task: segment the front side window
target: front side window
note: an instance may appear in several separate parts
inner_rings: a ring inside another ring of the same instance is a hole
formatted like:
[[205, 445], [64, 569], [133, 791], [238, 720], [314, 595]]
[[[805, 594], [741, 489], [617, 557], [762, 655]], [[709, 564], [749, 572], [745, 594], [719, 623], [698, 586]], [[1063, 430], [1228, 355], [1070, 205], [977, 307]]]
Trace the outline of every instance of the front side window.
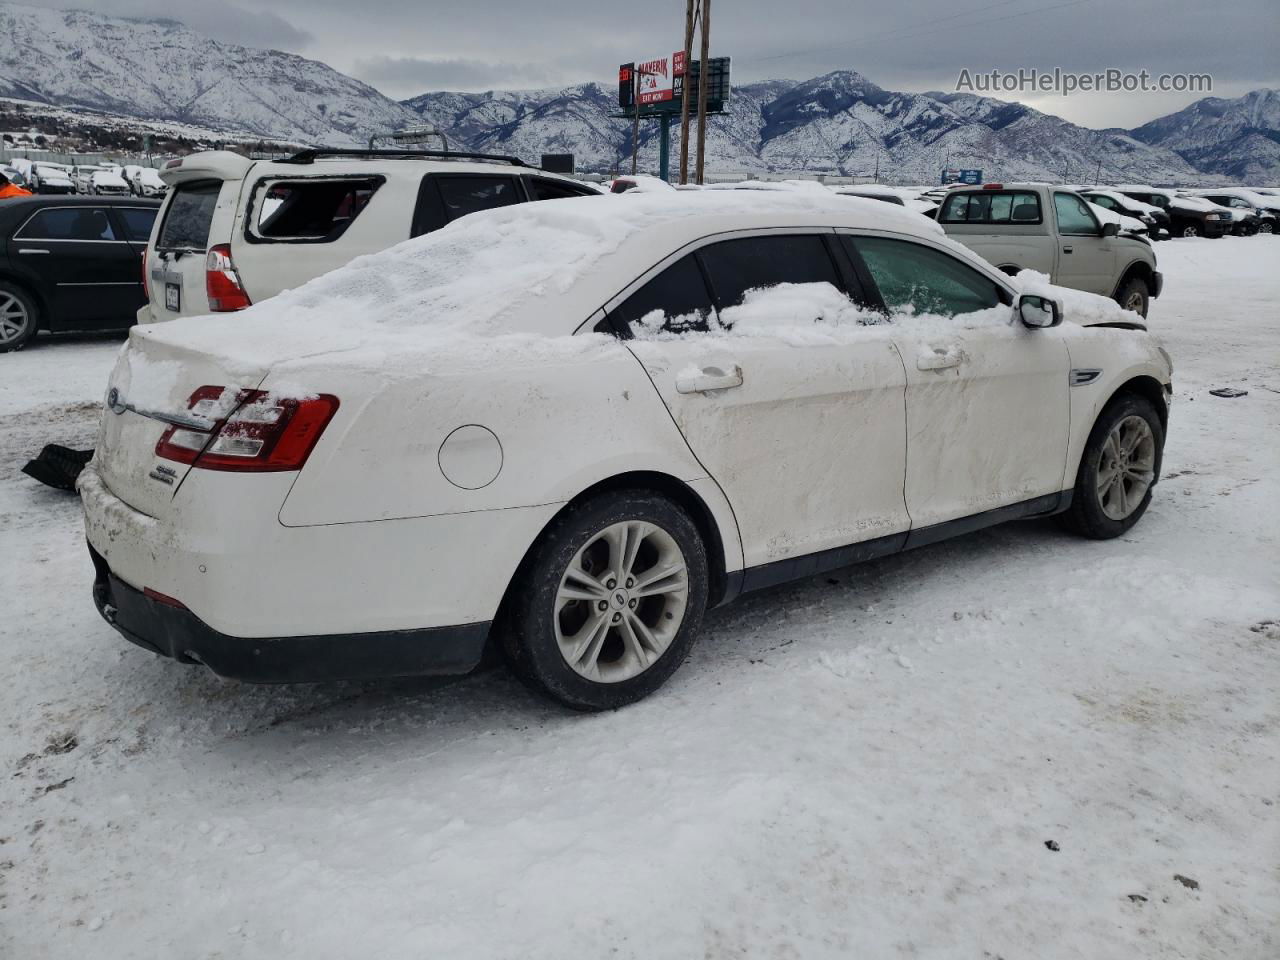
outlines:
[[885, 306], [891, 314], [900, 313], [933, 314], [955, 316], [997, 306], [1003, 301], [997, 284], [974, 269], [945, 253], [908, 241], [874, 237], [850, 238], [878, 287]]
[[106, 211], [100, 208], [75, 207], [46, 209], [35, 214], [15, 235], [15, 239], [66, 241], [112, 241], [117, 239]]
[[821, 236], [813, 234], [763, 236], [721, 241], [702, 248], [698, 254], [710, 282], [717, 307], [722, 310], [742, 303], [748, 290], [783, 284], [828, 283], [841, 291], [845, 288]]
[[1054, 194], [1054, 202], [1058, 223], [1059, 233], [1066, 235], [1098, 236], [1101, 232], [1097, 223], [1084, 201], [1076, 195], [1058, 192]]
[[125, 238], [130, 241], [143, 243], [148, 242], [157, 213], [156, 209], [136, 208], [126, 208], [115, 208], [124, 226]]
[[612, 330], [625, 335], [641, 330], [662, 330], [674, 333], [707, 330], [713, 313], [712, 303], [700, 268], [693, 254], [689, 254], [663, 270], [647, 282], [610, 313]]
[[254, 233], [263, 239], [302, 240], [317, 242], [331, 242], [341, 236], [364, 209], [383, 181], [381, 177], [323, 179], [271, 182], [259, 185], [257, 192], [258, 207]]
[[205, 251], [217, 201], [222, 187], [222, 180], [210, 180], [181, 184], [175, 188], [157, 241], [157, 250]]
[[994, 223], [1031, 224], [1040, 223], [1042, 219], [1039, 198], [1036, 193], [1012, 191], [984, 191], [978, 192], [954, 193], [946, 198], [939, 220], [943, 223]]

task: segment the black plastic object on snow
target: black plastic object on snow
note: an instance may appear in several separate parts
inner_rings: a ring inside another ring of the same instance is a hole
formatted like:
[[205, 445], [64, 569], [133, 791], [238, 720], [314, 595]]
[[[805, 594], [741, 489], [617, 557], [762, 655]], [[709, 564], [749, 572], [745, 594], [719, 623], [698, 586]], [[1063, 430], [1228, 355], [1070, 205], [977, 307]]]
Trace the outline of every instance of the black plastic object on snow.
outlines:
[[22, 469], [23, 473], [51, 487], [74, 493], [77, 479], [84, 467], [93, 456], [93, 450], [75, 450], [56, 444], [47, 444], [37, 458], [29, 461]]

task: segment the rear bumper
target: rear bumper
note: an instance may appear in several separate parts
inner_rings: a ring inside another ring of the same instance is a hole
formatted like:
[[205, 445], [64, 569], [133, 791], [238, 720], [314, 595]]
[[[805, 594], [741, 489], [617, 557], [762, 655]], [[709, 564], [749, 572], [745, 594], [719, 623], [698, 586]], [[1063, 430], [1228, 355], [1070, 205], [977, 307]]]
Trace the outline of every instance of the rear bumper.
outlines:
[[491, 623], [487, 622], [421, 629], [333, 635], [256, 638], [232, 637], [212, 629], [187, 608], [156, 600], [114, 576], [103, 557], [90, 544], [89, 551], [95, 567], [93, 599], [102, 617], [128, 640], [149, 651], [186, 663], [201, 663], [220, 676], [254, 683], [286, 683], [416, 676], [465, 674], [481, 662]]

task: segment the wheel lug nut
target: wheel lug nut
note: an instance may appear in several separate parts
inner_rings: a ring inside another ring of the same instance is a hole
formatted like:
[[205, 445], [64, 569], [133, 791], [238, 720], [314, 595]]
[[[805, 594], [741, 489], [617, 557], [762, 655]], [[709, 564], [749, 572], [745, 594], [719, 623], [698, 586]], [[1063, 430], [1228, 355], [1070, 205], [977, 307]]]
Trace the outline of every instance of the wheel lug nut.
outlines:
[[611, 590], [615, 588], [617, 583], [615, 579], [609, 579], [606, 584], [607, 588]]
[[622, 617], [621, 613], [614, 613], [612, 619], [613, 622], [616, 623], [621, 621]]
[[629, 607], [633, 609], [637, 606], [637, 599], [633, 598], [629, 600]]
[[627, 578], [626, 583], [625, 581], [626, 588], [631, 589], [634, 585], [634, 580], [631, 578]]
[[598, 604], [598, 609], [602, 611], [606, 610], [608, 606], [607, 602], [602, 600]]

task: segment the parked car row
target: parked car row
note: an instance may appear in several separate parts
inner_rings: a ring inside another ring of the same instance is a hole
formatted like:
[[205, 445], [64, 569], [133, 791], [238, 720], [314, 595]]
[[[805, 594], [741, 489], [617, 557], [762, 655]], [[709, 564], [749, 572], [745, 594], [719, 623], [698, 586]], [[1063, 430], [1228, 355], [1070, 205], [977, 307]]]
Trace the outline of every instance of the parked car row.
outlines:
[[20, 174], [26, 186], [35, 194], [74, 194], [104, 196], [162, 197], [167, 189], [154, 168], [135, 165], [99, 164], [65, 164], [48, 161], [33, 161], [23, 158], [14, 158], [6, 163]]

